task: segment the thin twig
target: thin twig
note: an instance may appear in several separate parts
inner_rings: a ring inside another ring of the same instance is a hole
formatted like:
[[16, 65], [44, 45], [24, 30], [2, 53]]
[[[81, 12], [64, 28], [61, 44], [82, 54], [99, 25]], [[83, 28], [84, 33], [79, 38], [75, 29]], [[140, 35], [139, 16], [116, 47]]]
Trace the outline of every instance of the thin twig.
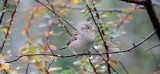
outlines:
[[[101, 53], [96, 49], [93, 47], [92, 47], [98, 54], [108, 65], [112, 68], [112, 70], [118, 74], [120, 74], [107, 62], [109, 61], [105, 59], [102, 55], [104, 53]], [[93, 53], [92, 52], [92, 54], [93, 54]]]
[[119, 60], [119, 62], [127, 74], [129, 74], [127, 70], [121, 62]]
[[160, 46], [160, 43], [159, 43], [155, 45], [150, 47], [146, 50], [145, 51], [145, 52], [154, 48]]
[[52, 12], [61, 19], [65, 22], [71, 27], [75, 30], [77, 29], [75, 28], [67, 21], [63, 18], [57, 13], [53, 10], [48, 7], [43, 3], [39, 0], [35, 0], [44, 6], [49, 10]]
[[89, 62], [93, 69], [96, 74], [98, 74], [98, 71], [97, 73], [96, 69], [93, 64], [90, 58], [88, 58]]
[[26, 74], [28, 74], [28, 71], [30, 63], [29, 60], [30, 62], [30, 56], [27, 57], [29, 57], [26, 69]]

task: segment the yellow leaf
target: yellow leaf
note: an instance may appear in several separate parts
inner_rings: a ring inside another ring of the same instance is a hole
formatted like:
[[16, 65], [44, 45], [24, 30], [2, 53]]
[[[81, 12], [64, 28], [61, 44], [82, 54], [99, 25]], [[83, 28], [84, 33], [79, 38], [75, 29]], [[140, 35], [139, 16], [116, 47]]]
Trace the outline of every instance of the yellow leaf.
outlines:
[[35, 18], [39, 17], [40, 13], [40, 11], [36, 11], [35, 10], [34, 15]]
[[39, 60], [40, 58], [37, 56], [32, 56], [35, 60]]
[[49, 67], [48, 72], [57, 71], [63, 69], [60, 67], [56, 67], [58, 68], [50, 68]]
[[24, 67], [18, 67], [15, 69], [24, 69]]
[[45, 67], [45, 65], [40, 63], [37, 65], [38, 66], [34, 68], [38, 69], [44, 69]]
[[5, 64], [3, 66], [2, 64], [2, 69], [8, 70], [9, 69], [9, 65]]
[[1, 54], [0, 54], [1, 57], [3, 55]]
[[28, 62], [28, 60], [23, 59], [22, 62]]
[[121, 10], [123, 11], [121, 12], [129, 12], [129, 10], [125, 8]]
[[128, 19], [132, 19], [134, 18], [130, 15], [129, 17], [128, 15]]
[[77, 4], [78, 2], [79, 4], [79, 0], [73, 0], [73, 3]]
[[28, 15], [27, 13], [24, 17], [24, 18], [29, 19], [30, 17], [29, 13]]
[[26, 34], [26, 30], [23, 30], [22, 33], [23, 35]]
[[18, 74], [18, 72], [16, 71], [14, 71], [9, 74]]

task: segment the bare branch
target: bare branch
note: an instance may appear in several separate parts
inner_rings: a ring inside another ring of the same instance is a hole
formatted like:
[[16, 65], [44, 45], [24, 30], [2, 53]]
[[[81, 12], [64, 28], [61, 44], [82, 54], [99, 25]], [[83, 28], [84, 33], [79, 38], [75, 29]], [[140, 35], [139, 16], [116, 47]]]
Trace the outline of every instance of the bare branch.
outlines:
[[127, 52], [132, 50], [140, 45], [150, 38], [155, 34], [156, 34], [156, 31], [153, 31], [152, 33], [147, 36], [142, 40], [140, 41], [136, 44], [135, 44], [129, 48], [128, 49], [115, 52], [106, 52], [107, 54], [111, 54], [118, 53]]
[[157, 35], [160, 41], [160, 23], [156, 13], [152, 5], [152, 1], [150, 0], [146, 0], [145, 4], [143, 5], [147, 8], [146, 9], [151, 21], [154, 28], [154, 30], [158, 31], [157, 32]]
[[152, 46], [146, 50], [145, 51], [145, 52], [154, 48], [160, 46], [160, 43], [157, 44], [153, 46]]
[[128, 74], [129, 74], [127, 70], [121, 62], [119, 60], [119, 62], [123, 68], [126, 72]]
[[145, 4], [145, 1], [141, 0], [143, 1], [135, 0], [120, 0], [128, 3], [133, 3], [143, 5]]
[[96, 74], [98, 74], [95, 67], [94, 66], [90, 58], [89, 59], [88, 58], [89, 62], [93, 69]]

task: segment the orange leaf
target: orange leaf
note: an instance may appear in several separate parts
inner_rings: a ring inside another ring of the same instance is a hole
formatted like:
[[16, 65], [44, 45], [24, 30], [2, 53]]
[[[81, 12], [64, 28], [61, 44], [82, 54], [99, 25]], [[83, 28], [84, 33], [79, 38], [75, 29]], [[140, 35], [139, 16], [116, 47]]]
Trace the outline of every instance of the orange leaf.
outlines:
[[46, 32], [44, 33], [46, 37], [49, 37], [49, 32]]
[[132, 5], [135, 9], [137, 6], [137, 4], [132, 3]]
[[50, 45], [50, 48], [53, 50], [57, 50], [56, 46], [52, 45]]
[[26, 30], [23, 30], [22, 33], [23, 35], [26, 34]]
[[5, 64], [3, 66], [2, 64], [2, 69], [8, 70], [9, 69], [9, 65]]
[[78, 2], [79, 4], [79, 0], [73, 0], [73, 3], [77, 4]]

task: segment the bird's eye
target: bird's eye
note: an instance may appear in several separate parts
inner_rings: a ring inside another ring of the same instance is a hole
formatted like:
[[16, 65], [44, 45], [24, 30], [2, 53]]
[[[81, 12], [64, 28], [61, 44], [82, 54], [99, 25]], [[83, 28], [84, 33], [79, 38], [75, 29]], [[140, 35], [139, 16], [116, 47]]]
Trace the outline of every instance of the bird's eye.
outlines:
[[91, 29], [89, 27], [86, 29]]

